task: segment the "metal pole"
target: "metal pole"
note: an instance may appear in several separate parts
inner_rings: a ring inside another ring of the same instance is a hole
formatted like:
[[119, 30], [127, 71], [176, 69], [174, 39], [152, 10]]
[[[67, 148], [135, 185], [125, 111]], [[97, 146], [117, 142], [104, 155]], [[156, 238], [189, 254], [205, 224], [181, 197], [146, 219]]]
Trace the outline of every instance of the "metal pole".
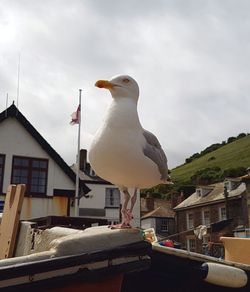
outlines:
[[79, 216], [79, 208], [78, 204], [79, 200], [79, 175], [80, 157], [80, 141], [81, 123], [81, 97], [82, 89], [79, 89], [79, 104], [80, 110], [78, 120], [79, 118], [78, 131], [78, 140], [77, 149], [76, 166], [76, 182], [75, 199], [75, 216]]
[[6, 99], [6, 104], [5, 117], [7, 117], [7, 113], [8, 103], [8, 94], [7, 92]]
[[18, 65], [17, 80], [17, 95], [16, 99], [17, 103], [17, 109], [19, 105], [19, 99], [20, 83], [20, 65], [21, 57], [21, 53], [19, 53]]

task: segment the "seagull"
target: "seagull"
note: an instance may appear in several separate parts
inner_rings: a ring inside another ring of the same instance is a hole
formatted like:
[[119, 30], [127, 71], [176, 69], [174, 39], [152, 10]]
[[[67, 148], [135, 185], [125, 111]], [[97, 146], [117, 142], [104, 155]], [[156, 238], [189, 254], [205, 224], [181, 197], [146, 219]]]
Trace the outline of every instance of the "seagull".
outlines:
[[[114, 77], [109, 80], [99, 80], [94, 84], [99, 88], [104, 88], [109, 90], [112, 97], [112, 101], [108, 109], [102, 125], [98, 130], [94, 137], [89, 150], [89, 159], [91, 166], [97, 175], [117, 186], [124, 195], [124, 202], [121, 210], [122, 220], [121, 224], [117, 225], [117, 228], [131, 228], [130, 222], [133, 217], [132, 213], [137, 197], [137, 190], [143, 188], [150, 188], [159, 184], [172, 184], [168, 172], [167, 158], [156, 136], [143, 128], [140, 122], [137, 110], [137, 105], [139, 97], [139, 87], [136, 81], [131, 77], [127, 75], [120, 75]], [[127, 189], [134, 189], [132, 197]], [[131, 199], [131, 205], [129, 209], [128, 206]]]

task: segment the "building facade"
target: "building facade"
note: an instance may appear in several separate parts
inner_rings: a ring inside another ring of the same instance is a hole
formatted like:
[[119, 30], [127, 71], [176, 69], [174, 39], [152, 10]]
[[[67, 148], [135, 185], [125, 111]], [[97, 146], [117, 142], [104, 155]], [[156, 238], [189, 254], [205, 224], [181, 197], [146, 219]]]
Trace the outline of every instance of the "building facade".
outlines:
[[249, 224], [248, 217], [247, 197], [249, 196], [246, 184], [239, 178], [235, 179], [227, 179], [223, 182], [214, 184], [207, 186], [200, 186], [196, 188], [196, 192], [174, 208], [176, 214], [178, 238], [177, 239], [186, 250], [202, 253], [206, 253], [207, 249], [214, 245], [215, 248], [217, 244], [220, 247], [220, 236], [233, 236], [233, 230], [242, 226], [247, 227]]
[[[42, 217], [52, 215], [65, 216], [74, 214], [74, 210], [71, 205], [71, 200], [75, 195], [75, 174], [72, 170], [60, 156], [48, 143], [31, 124], [16, 107], [13, 103], [11, 106], [0, 114], [0, 191], [2, 206], [8, 185], [22, 183], [26, 184], [26, 191], [21, 215], [21, 219], [28, 219]], [[81, 181], [82, 191], [86, 194], [91, 190]]]

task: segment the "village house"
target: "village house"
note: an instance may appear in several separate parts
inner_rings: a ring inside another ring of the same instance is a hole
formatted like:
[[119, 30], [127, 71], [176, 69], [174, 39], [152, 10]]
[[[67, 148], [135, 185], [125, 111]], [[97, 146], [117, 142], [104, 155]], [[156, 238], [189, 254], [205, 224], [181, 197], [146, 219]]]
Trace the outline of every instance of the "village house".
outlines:
[[175, 213], [173, 210], [171, 201], [157, 198], [147, 195], [146, 198], [141, 198], [141, 226], [143, 229], [154, 228], [156, 234], [158, 239], [159, 240], [168, 236], [175, 233]]
[[237, 228], [245, 228], [249, 227], [250, 195], [249, 188], [250, 176], [249, 174], [243, 177], [227, 179], [223, 182], [213, 184], [206, 186], [197, 186], [196, 192], [175, 207], [178, 237], [176, 238], [186, 250], [202, 253], [206, 253], [208, 248], [212, 247], [220, 249], [220, 236], [233, 236], [234, 232]]
[[[71, 205], [75, 195], [75, 183], [76, 177], [73, 171], [61, 157], [38, 132], [14, 104], [13, 104], [0, 114], [0, 190], [1, 208], [3, 208], [4, 200], [7, 188], [11, 184], [15, 184], [22, 183], [26, 184], [26, 191], [21, 214], [21, 219], [26, 219], [42, 217], [52, 215], [59, 216], [74, 215], [74, 209]], [[87, 195], [91, 190], [81, 180], [80, 184], [83, 194]]]

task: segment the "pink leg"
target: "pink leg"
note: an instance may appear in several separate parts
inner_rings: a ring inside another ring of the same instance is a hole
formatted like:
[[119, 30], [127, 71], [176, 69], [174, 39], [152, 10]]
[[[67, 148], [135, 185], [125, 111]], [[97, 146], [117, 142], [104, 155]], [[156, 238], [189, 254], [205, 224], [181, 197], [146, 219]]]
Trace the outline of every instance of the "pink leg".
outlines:
[[128, 203], [130, 199], [130, 195], [127, 189], [123, 190], [123, 191], [125, 199], [121, 210], [122, 216], [122, 225], [127, 226], [129, 226], [129, 220], [130, 222], [128, 215]]
[[131, 221], [133, 218], [132, 212], [137, 199], [137, 188], [135, 188], [134, 193], [131, 199], [131, 206], [128, 212], [128, 217], [129, 215]]
[[120, 190], [124, 195], [124, 202], [122, 206], [121, 213], [122, 217], [122, 221], [121, 224], [115, 225], [110, 227], [113, 228], [129, 228], [131, 227], [129, 223], [130, 223], [131, 217], [128, 208], [128, 204], [130, 199], [130, 195], [127, 188], [123, 189], [120, 189]]

